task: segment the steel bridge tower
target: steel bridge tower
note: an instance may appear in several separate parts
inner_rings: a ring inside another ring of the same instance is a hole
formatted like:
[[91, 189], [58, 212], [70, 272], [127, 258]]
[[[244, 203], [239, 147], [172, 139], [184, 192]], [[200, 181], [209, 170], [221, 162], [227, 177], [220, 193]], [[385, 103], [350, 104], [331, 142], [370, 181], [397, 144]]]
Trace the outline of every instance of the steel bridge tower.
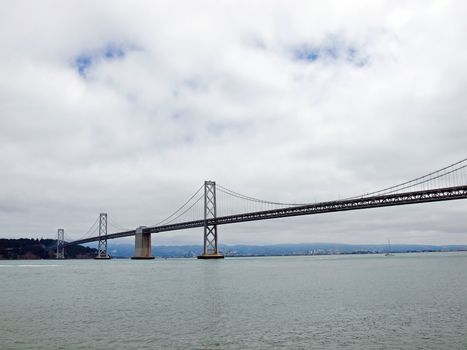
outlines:
[[111, 259], [111, 258], [107, 253], [107, 213], [101, 213], [99, 216], [99, 232], [98, 251], [97, 255], [94, 259]]
[[217, 215], [216, 208], [216, 183], [213, 181], [205, 181], [204, 186], [204, 247], [203, 254], [197, 257], [200, 259], [221, 259], [225, 257], [219, 253], [218, 247], [217, 224], [212, 222], [212, 219], [216, 219]]
[[57, 242], [56, 259], [64, 259], [65, 255], [64, 257], [64, 229], [60, 228], [57, 233]]

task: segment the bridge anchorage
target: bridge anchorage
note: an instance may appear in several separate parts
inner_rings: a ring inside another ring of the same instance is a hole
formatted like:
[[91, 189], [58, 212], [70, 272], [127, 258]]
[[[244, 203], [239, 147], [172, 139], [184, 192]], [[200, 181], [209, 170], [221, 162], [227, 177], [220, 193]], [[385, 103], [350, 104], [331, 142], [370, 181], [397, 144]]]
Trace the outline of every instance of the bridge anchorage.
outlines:
[[136, 229], [135, 234], [135, 255], [130, 259], [138, 259], [143, 260], [148, 259], [152, 259], [156, 258], [152, 255], [151, 234], [148, 230], [147, 231], [145, 226], [141, 226]]
[[213, 181], [205, 181], [204, 186], [204, 245], [203, 254], [197, 257], [200, 259], [222, 259], [225, 257], [219, 253], [218, 247], [217, 224], [215, 223], [210, 223], [209, 219], [213, 221], [217, 218], [216, 197], [216, 183]]
[[97, 256], [93, 259], [111, 259], [107, 252], [107, 213], [101, 213], [99, 216], [99, 232], [98, 251]]

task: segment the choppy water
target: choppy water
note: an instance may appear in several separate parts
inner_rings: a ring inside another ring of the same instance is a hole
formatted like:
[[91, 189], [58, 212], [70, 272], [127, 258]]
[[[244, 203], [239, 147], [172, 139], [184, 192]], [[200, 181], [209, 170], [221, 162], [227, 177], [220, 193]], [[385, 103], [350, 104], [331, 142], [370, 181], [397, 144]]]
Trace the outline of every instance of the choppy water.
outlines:
[[0, 261], [0, 349], [297, 349], [467, 349], [467, 253], [430, 254], [401, 254], [393, 257], [373, 256], [282, 257], [278, 258], [235, 258], [222, 261], [203, 261], [183, 259], [144, 261], [117, 260], [107, 261]]

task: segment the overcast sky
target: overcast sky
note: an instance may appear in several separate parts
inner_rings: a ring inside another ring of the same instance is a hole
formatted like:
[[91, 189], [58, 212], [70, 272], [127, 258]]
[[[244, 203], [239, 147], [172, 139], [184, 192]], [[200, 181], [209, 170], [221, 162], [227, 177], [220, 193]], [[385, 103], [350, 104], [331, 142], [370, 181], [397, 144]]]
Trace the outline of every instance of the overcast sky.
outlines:
[[[130, 228], [153, 224], [171, 213], [208, 178], [246, 195], [278, 201], [299, 202], [330, 200], [367, 192], [408, 180], [467, 157], [467, 6], [464, 1], [131, 1], [4, 1], [0, 5], [0, 237], [55, 237], [57, 228], [64, 227], [67, 240], [80, 237], [103, 211], [117, 224]], [[220, 243], [287, 243], [310, 242], [385, 243], [388, 238], [394, 243], [467, 244], [467, 200], [310, 216], [219, 227]], [[202, 243], [202, 229], [159, 234], [152, 239], [155, 244]]]

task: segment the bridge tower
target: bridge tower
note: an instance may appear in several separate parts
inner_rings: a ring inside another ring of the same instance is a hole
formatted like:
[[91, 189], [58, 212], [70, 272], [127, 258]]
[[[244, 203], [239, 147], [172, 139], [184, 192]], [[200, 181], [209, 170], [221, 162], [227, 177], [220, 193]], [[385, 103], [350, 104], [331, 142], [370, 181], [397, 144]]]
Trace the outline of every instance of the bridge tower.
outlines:
[[216, 219], [216, 183], [213, 181], [205, 181], [204, 188], [204, 245], [203, 254], [197, 257], [200, 259], [221, 259], [225, 257], [219, 253], [218, 247], [217, 224], [212, 222], [212, 219]]
[[107, 213], [101, 213], [99, 216], [99, 232], [98, 251], [97, 255], [94, 259], [111, 259], [111, 258], [107, 253]]
[[64, 229], [60, 228], [57, 233], [57, 242], [56, 259], [64, 259]]

